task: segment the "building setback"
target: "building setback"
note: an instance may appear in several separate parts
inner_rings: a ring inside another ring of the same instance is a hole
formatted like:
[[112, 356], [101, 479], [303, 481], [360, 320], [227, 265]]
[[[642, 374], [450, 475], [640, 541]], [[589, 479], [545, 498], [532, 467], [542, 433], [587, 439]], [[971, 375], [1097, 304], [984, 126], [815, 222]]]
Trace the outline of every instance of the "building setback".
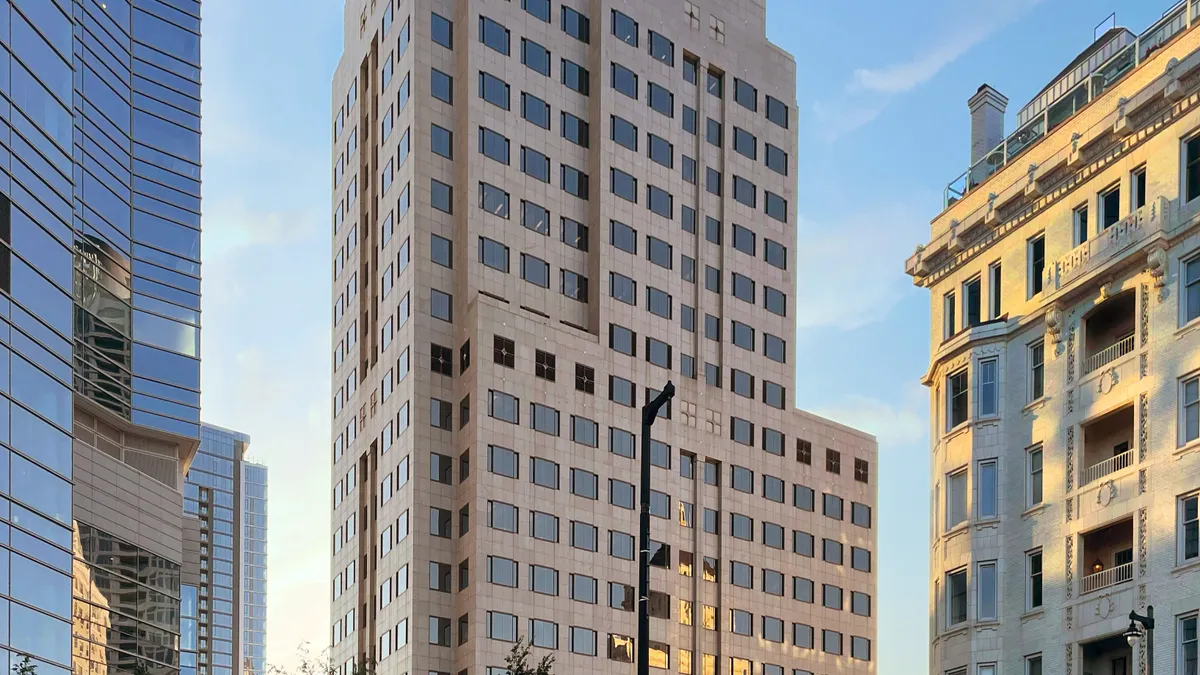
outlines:
[[332, 657], [341, 675], [372, 661], [379, 673], [499, 674], [512, 642], [522, 636], [556, 658], [555, 672], [633, 672], [636, 626], [639, 408], [672, 379], [678, 391], [652, 436], [651, 663], [672, 672], [783, 675], [874, 672], [876, 441], [870, 436], [795, 409], [795, 61], [766, 40], [763, 1], [348, 0], [345, 5], [344, 52], [332, 82], [333, 248]]
[[[1200, 138], [1200, 67], [1199, 5], [1192, 1], [1173, 7], [1141, 34], [1117, 27], [1103, 34], [1018, 113], [1016, 132], [1004, 134], [1005, 97], [985, 84], [971, 99], [971, 167], [947, 188], [945, 210], [932, 222], [932, 239], [907, 261], [907, 272], [932, 295], [931, 360], [923, 381], [931, 391], [931, 673], [955, 675], [1144, 673], [1153, 648], [1154, 673], [1196, 674], [1200, 579], [1197, 495], [1200, 484], [1200, 332]], [[1127, 640], [1131, 610], [1143, 616], [1154, 607], [1154, 636]]]
[[201, 430], [201, 445], [189, 469], [184, 490], [184, 563], [182, 571], [182, 596], [184, 600], [181, 648], [196, 653], [184, 656], [217, 672], [239, 675], [261, 675], [265, 674], [266, 600], [266, 467], [244, 460], [250, 441], [249, 436], [205, 423]]

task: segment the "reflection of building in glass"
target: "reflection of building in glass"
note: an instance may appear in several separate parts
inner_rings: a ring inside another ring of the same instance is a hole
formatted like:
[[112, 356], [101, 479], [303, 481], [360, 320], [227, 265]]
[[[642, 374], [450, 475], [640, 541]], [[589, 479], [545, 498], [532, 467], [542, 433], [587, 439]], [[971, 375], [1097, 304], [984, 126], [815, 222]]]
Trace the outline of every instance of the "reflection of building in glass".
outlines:
[[184, 564], [185, 606], [192, 595], [197, 608], [194, 617], [185, 618], [182, 627], [185, 668], [195, 668], [194, 673], [185, 670], [184, 675], [241, 675], [235, 670], [260, 675], [264, 672], [266, 528], [266, 468], [243, 461], [249, 442], [249, 436], [206, 424], [202, 426], [200, 448], [188, 472], [184, 488]]
[[74, 539], [74, 577], [73, 636], [74, 668], [76, 675], [104, 675], [114, 668], [133, 673], [143, 671], [152, 675], [170, 675], [179, 671], [180, 566], [84, 523], [78, 523]]

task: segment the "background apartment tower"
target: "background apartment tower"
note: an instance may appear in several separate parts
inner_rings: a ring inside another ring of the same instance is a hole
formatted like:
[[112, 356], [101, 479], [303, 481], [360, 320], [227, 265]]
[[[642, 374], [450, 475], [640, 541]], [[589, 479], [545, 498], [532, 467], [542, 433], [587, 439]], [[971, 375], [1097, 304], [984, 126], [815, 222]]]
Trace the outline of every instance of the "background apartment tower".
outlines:
[[556, 673], [632, 672], [634, 658], [639, 407], [672, 378], [679, 392], [654, 429], [651, 659], [671, 672], [783, 675], [874, 672], [874, 438], [794, 409], [795, 62], [766, 39], [763, 1], [459, 0], [350, 0], [345, 7], [344, 53], [333, 80], [334, 285], [332, 655], [343, 671], [372, 658], [381, 673], [495, 674], [518, 635], [556, 654]]
[[1, 91], [0, 160], [0, 373], [0, 516], [5, 534], [0, 549], [0, 670], [28, 655], [41, 673], [131, 671], [139, 663], [152, 673], [177, 673], [178, 653], [183, 475], [199, 441], [199, 219], [200, 167], [199, 2], [191, 0], [0, 0]]
[[211, 675], [265, 675], [266, 561], [266, 513], [267, 467], [244, 460], [250, 443], [249, 436], [209, 424], [202, 425], [200, 447], [188, 471], [184, 492], [185, 524], [183, 582], [184, 611], [182, 641], [198, 668], [205, 667]]
[[1172, 7], [1140, 35], [1119, 27], [1106, 32], [1017, 114], [1017, 132], [1003, 134], [1004, 97], [985, 85], [971, 98], [972, 166], [947, 189], [945, 210], [933, 220], [932, 239], [907, 262], [907, 272], [932, 294], [931, 363], [922, 381], [931, 389], [932, 486], [931, 673], [960, 675], [1145, 674], [1151, 646], [1147, 638], [1127, 642], [1131, 611], [1154, 609], [1153, 675], [1196, 673], [1200, 570], [1197, 501], [1200, 482], [1200, 263], [1200, 32], [1196, 26], [1200, 3], [1190, 0]]

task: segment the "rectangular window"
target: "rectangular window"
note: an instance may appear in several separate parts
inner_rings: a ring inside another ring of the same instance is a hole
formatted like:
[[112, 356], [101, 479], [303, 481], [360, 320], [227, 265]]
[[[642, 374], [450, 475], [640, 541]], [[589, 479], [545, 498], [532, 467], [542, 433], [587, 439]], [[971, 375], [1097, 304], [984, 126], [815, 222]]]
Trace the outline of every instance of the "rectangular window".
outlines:
[[543, 182], [550, 183], [550, 161], [548, 157], [542, 153], [533, 149], [524, 146], [521, 148], [520, 161], [520, 168], [523, 173]]
[[564, 163], [560, 165], [561, 169], [561, 188], [569, 194], [583, 200], [589, 199], [588, 180], [588, 175]]
[[564, 4], [561, 8], [561, 27], [564, 32], [573, 37], [585, 43], [589, 43], [590, 39], [590, 23], [589, 18]]
[[982, 283], [981, 278], [977, 277], [963, 284], [964, 312], [964, 328], [968, 328], [979, 325], [982, 321]]
[[1026, 602], [1026, 610], [1030, 611], [1041, 607], [1043, 603], [1042, 592], [1042, 551], [1040, 549], [1026, 553], [1026, 588], [1025, 592]]
[[968, 421], [969, 413], [969, 391], [968, 372], [965, 368], [948, 376], [946, 382], [946, 392], [947, 430], [951, 430]]
[[674, 102], [673, 93], [660, 85], [649, 81], [647, 89], [647, 102], [650, 108], [661, 114], [670, 118], [674, 117]]
[[1074, 236], [1073, 241], [1073, 245], [1077, 246], [1087, 241], [1089, 236], [1089, 212], [1088, 207], [1086, 204], [1073, 210], [1072, 218], [1073, 222], [1073, 230]]
[[967, 620], [967, 574], [966, 569], [948, 573], [946, 577], [947, 601], [947, 626], [951, 627], [963, 623]]
[[674, 67], [674, 47], [673, 42], [655, 31], [651, 30], [649, 33], [649, 52], [652, 58], [656, 59], [670, 67]]
[[988, 274], [989, 282], [989, 307], [990, 311], [989, 318], [993, 320], [1000, 318], [1002, 311], [1002, 297], [1001, 293], [1002, 289], [1001, 284], [1002, 272], [1001, 263], [998, 261], [989, 266]]
[[544, 76], [549, 76], [551, 59], [549, 50], [538, 43], [522, 37], [521, 44], [521, 59], [522, 63], [532, 70]]
[[1146, 167], [1142, 166], [1134, 170], [1131, 174], [1131, 189], [1130, 202], [1131, 210], [1135, 210], [1144, 206], [1146, 202]]
[[550, 129], [550, 107], [545, 101], [531, 94], [522, 92], [521, 97], [521, 111], [522, 117], [531, 123], [548, 130]]
[[509, 85], [499, 78], [486, 72], [481, 71], [479, 74], [479, 97], [505, 110], [509, 110], [510, 106], [510, 89]]
[[[587, 69], [574, 62], [564, 58], [561, 61], [561, 80], [563, 84], [574, 91], [585, 96], [589, 96], [589, 74]], [[569, 8], [563, 7], [564, 13]]]
[[1106, 230], [1120, 220], [1120, 188], [1119, 185], [1100, 194], [1098, 199], [1099, 209], [1099, 223], [1101, 231]]
[[1178, 509], [1178, 528], [1177, 532], [1178, 550], [1178, 559], [1180, 564], [1200, 559], [1200, 515], [1198, 515], [1198, 501], [1200, 501], [1200, 493], [1195, 493], [1180, 498]]
[[780, 148], [769, 143], [765, 143], [765, 163], [768, 168], [784, 176], [788, 176], [788, 154]]
[[1025, 660], [1025, 675], [1043, 675], [1042, 664], [1042, 657], [1040, 653], [1036, 655], [1028, 656]]
[[560, 127], [562, 137], [582, 147], [589, 147], [589, 126], [587, 122], [580, 118], [564, 111], [561, 115]]
[[1189, 323], [1200, 318], [1200, 255], [1181, 263], [1181, 282], [1182, 290], [1180, 303], [1183, 308], [1183, 323]]
[[551, 4], [550, 0], [522, 0], [522, 8], [527, 12], [536, 18], [546, 23], [550, 23]]
[[432, 13], [431, 20], [431, 32], [433, 41], [438, 44], [448, 49], [453, 49], [453, 23], [444, 17], [436, 13]]
[[507, 166], [510, 161], [510, 143], [508, 139], [502, 135], [490, 129], [480, 126], [479, 129], [479, 149], [480, 153], [495, 161], [499, 162]]
[[943, 339], [948, 339], [957, 333], [958, 328], [956, 314], [956, 294], [952, 291], [945, 294], [943, 298]]
[[1044, 396], [1044, 340], [1039, 340], [1029, 345], [1028, 349], [1029, 371], [1029, 401], [1036, 401]]
[[1028, 450], [1026, 460], [1026, 507], [1031, 508], [1042, 503], [1043, 499], [1043, 473], [1042, 469], [1043, 453], [1041, 445]]
[[946, 520], [946, 529], [949, 530], [959, 525], [967, 520], [967, 480], [968, 476], [966, 470], [961, 470], [946, 476], [946, 502], [945, 506]]
[[627, 15], [614, 9], [611, 14], [612, 18], [611, 23], [612, 34], [619, 40], [629, 45], [638, 47], [639, 30], [637, 22]]
[[1178, 645], [1179, 662], [1180, 666], [1179, 672], [1183, 675], [1195, 675], [1199, 672], [1198, 665], [1198, 622], [1200, 618], [1195, 612], [1179, 618], [1176, 632]]
[[610, 65], [610, 83], [613, 89], [635, 100], [638, 100], [638, 77], [629, 69], [613, 61]]
[[1040, 234], [1027, 241], [1027, 250], [1028, 272], [1027, 285], [1028, 291], [1027, 295], [1031, 298], [1041, 293], [1043, 289], [1043, 279], [1045, 272], [1045, 236]]
[[981, 417], [994, 415], [998, 414], [998, 360], [993, 358], [978, 362], [977, 368], [978, 396], [978, 413]]
[[996, 561], [978, 563], [977, 570], [976, 587], [977, 595], [976, 599], [977, 621], [989, 621], [996, 620], [998, 616], [997, 575]]
[[665, 139], [652, 133], [647, 133], [647, 154], [651, 160], [667, 168], [673, 168], [673, 147], [671, 143]]
[[998, 514], [997, 496], [998, 484], [997, 464], [996, 460], [986, 460], [979, 463], [978, 467], [976, 493], [978, 517], [982, 519], [987, 518], [995, 518]]
[[431, 69], [431, 93], [434, 98], [442, 101], [453, 106], [453, 78], [449, 75], [437, 69]]
[[510, 34], [509, 30], [497, 22], [485, 16], [480, 16], [479, 21], [479, 39], [481, 43], [506, 56], [509, 55]]

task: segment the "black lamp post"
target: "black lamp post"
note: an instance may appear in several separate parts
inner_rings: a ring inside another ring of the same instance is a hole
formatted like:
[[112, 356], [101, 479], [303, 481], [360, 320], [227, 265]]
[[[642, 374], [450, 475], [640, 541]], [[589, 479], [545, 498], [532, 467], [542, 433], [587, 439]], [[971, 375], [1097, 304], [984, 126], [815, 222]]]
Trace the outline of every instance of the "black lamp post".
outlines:
[[675, 393], [675, 387], [669, 380], [662, 391], [652, 400], [647, 402], [642, 409], [642, 430], [640, 466], [641, 470], [640, 495], [639, 577], [638, 634], [636, 646], [637, 650], [638, 675], [649, 675], [649, 623], [650, 505], [651, 494], [650, 483], [651, 470], [650, 451], [651, 430], [661, 408], [668, 403]]
[[[1153, 606], [1147, 606], [1147, 616], [1138, 615], [1135, 610], [1129, 613], [1130, 625], [1127, 631], [1123, 634], [1131, 648], [1136, 647], [1138, 640], [1144, 638], [1146, 642], [1146, 656], [1147, 675], [1154, 675], [1153, 662], [1153, 633], [1155, 624]], [[1138, 624], [1143, 628], [1139, 629]]]

